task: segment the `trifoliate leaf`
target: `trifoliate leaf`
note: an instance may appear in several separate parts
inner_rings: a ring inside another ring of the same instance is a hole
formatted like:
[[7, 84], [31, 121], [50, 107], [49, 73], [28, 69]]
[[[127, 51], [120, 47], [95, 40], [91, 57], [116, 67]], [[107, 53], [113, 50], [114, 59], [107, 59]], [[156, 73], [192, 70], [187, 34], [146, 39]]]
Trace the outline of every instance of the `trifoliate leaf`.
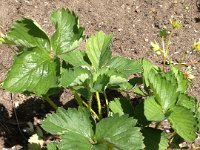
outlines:
[[94, 137], [93, 136], [94, 133], [93, 133], [91, 121], [90, 117], [90, 113], [85, 109], [81, 108], [77, 109], [70, 109], [66, 110], [62, 108], [58, 108], [57, 112], [55, 113], [49, 114], [46, 118], [42, 123], [42, 128], [46, 131], [50, 133], [55, 134], [61, 135], [67, 133], [74, 133], [79, 134], [86, 138]]
[[147, 119], [147, 120], [152, 121], [161, 121], [165, 119], [165, 116], [163, 112], [162, 107], [158, 104], [153, 96], [149, 97], [147, 97], [144, 101], [144, 113]]
[[57, 55], [65, 53], [73, 50], [77, 48], [79, 45], [81, 38], [82, 38], [84, 29], [81, 27], [79, 27], [78, 17], [72, 12], [71, 12], [67, 9], [60, 9], [52, 12], [51, 17], [51, 21], [52, 21], [54, 25], [56, 30], [52, 37], [52, 46]]
[[145, 146], [145, 150], [166, 150], [168, 146], [168, 141], [167, 136], [162, 130], [146, 127], [148, 128], [144, 128], [142, 131], [144, 137], [144, 141], [146, 148]]
[[97, 32], [97, 33], [87, 40], [86, 45], [86, 51], [87, 55], [89, 58], [95, 70], [97, 70], [104, 66], [108, 63], [111, 58], [111, 53], [110, 46], [112, 38], [112, 36], [110, 35], [106, 35], [101, 31], [99, 32]]
[[196, 139], [197, 135], [196, 136], [197, 128], [197, 121], [192, 112], [188, 109], [181, 106], [176, 106], [169, 110], [169, 112], [170, 114], [168, 118], [171, 124], [172, 124], [172, 128], [184, 139], [187, 141], [194, 141]]
[[9, 41], [14, 42], [17, 46], [30, 47], [28, 48], [38, 47], [42, 50], [51, 51], [50, 41], [47, 35], [46, 34], [39, 26], [36, 22], [30, 19], [23, 17], [22, 19], [15, 22], [11, 28], [11, 32], [10, 30], [7, 34], [6, 37]]
[[128, 77], [132, 74], [137, 73], [141, 73], [143, 71], [142, 64], [142, 59], [134, 60], [129, 59], [121, 56], [115, 56], [117, 57], [113, 57], [110, 61], [108, 65], [109, 68], [113, 68], [117, 70], [118, 72], [122, 73]]
[[57, 80], [56, 73], [57, 63], [51, 58], [49, 53], [42, 50], [38, 48], [32, 48], [24, 52], [16, 57], [10, 70], [7, 75], [7, 77], [3, 83], [3, 88], [9, 91], [14, 92], [22, 92], [27, 91], [35, 93], [39, 95], [46, 94], [49, 89], [57, 86]]
[[73, 69], [68, 69], [64, 70], [63, 74], [61, 75], [60, 84], [61, 86], [65, 87], [74, 86], [81, 85], [85, 80], [89, 78], [89, 75], [88, 70], [81, 68], [75, 68], [72, 70]]
[[164, 113], [171, 107], [174, 106], [177, 100], [177, 98], [179, 94], [176, 90], [178, 86], [177, 87], [177, 83], [174, 83], [170, 81], [163, 77], [162, 76], [161, 74], [156, 72], [157, 71], [151, 70], [149, 73], [149, 81], [151, 89], [152, 89], [155, 96], [156, 100], [161, 106], [162, 109]]
[[131, 101], [126, 100], [128, 99], [122, 98], [115, 98], [114, 100], [109, 103], [109, 107], [113, 113], [117, 113], [121, 116], [127, 114], [130, 116], [133, 116], [133, 108], [130, 102]]
[[143, 149], [144, 147], [143, 141], [143, 137], [140, 131], [140, 128], [136, 127], [134, 127], [136, 124], [136, 120], [127, 117], [129, 116], [125, 115], [124, 115], [120, 117], [118, 115], [114, 115], [113, 117], [106, 118], [97, 123], [96, 130], [96, 136], [95, 136], [98, 143], [104, 143], [109, 147], [113, 149], [124, 150], [130, 150], [135, 149], [133, 150]]

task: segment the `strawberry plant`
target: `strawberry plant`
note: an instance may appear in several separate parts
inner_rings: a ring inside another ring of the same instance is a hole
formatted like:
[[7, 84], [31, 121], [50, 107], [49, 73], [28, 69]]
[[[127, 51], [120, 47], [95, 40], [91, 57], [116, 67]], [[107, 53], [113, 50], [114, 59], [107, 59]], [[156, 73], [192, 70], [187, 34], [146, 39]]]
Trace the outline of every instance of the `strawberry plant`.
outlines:
[[[78, 17], [72, 12], [67, 9], [60, 9], [52, 12], [51, 17], [51, 21], [55, 27], [55, 31], [51, 38], [47, 35], [35, 21], [24, 17], [14, 23], [9, 32], [1, 35], [0, 41], [2, 44], [15, 45], [18, 49], [17, 54], [14, 59], [13, 64], [2, 84], [2, 88], [11, 92], [28, 93], [45, 99], [57, 111], [48, 114], [41, 123], [41, 127], [45, 130], [45, 132], [40, 129], [38, 135], [33, 135], [30, 139], [29, 149], [46, 149], [50, 150], [63, 149], [73, 149], [115, 150], [144, 149], [151, 150], [173, 148], [179, 148], [179, 144], [185, 141], [192, 142], [196, 139], [199, 128], [199, 109], [198, 102], [195, 98], [188, 95], [187, 90], [189, 86], [189, 82], [182, 72], [171, 64], [167, 72], [165, 61], [169, 59], [168, 54], [171, 34], [166, 48], [160, 49], [158, 43], [151, 43], [152, 48], [157, 54], [162, 53], [164, 61], [163, 71], [146, 59], [140, 59], [134, 60], [121, 56], [112, 56], [111, 45], [112, 39], [112, 35], [107, 35], [101, 31], [96, 33], [86, 40], [86, 50], [79, 50], [78, 46], [84, 37], [83, 33], [84, 29], [79, 26]], [[65, 88], [70, 89], [79, 107], [65, 109], [56, 105], [49, 97], [52, 95], [56, 95]], [[119, 97], [113, 96], [110, 100], [109, 88], [123, 94]], [[46, 132], [52, 134], [54, 139], [51, 142], [43, 140]], [[163, 44], [168, 34], [165, 30], [161, 30], [160, 34], [162, 38]], [[133, 93], [140, 99], [135, 102], [129, 97], [129, 93]], [[180, 28], [180, 22], [171, 22], [173, 29]], [[162, 123], [167, 123], [167, 129]]]

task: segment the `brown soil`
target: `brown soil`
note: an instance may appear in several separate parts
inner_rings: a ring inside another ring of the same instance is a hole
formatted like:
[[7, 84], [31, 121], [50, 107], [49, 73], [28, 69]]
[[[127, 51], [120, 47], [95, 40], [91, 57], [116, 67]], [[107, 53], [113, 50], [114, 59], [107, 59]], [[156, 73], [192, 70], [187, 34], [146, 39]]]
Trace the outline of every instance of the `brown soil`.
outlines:
[[[140, 58], [144, 57], [148, 58], [159, 65], [162, 61], [155, 55], [149, 52], [150, 42], [157, 38], [157, 34], [160, 28], [169, 24], [168, 22], [169, 18], [180, 19], [185, 26], [173, 36], [172, 45], [170, 49], [170, 54], [174, 61], [179, 62], [186, 62], [190, 63], [194, 61], [198, 62], [200, 58], [200, 54], [191, 51], [191, 49], [193, 42], [199, 40], [200, 26], [200, 6], [196, 0], [143, 0], [90, 0], [19, 0], [0, 0], [0, 25], [3, 31], [7, 31], [13, 22], [22, 16], [27, 16], [36, 20], [51, 35], [53, 30], [49, 18], [50, 13], [54, 9], [63, 7], [73, 10], [79, 17], [81, 25], [85, 27], [87, 36], [89, 36], [95, 32], [101, 30], [107, 33], [113, 34], [113, 44], [112, 48], [115, 55], [124, 55], [133, 58]], [[33, 117], [42, 117], [51, 110], [40, 100], [34, 100], [19, 94], [13, 94], [0, 90], [0, 149], [7, 148], [12, 148], [20, 149], [20, 147], [26, 145], [26, 139], [29, 135], [22, 130], [27, 126], [27, 121], [33, 121]], [[1, 45], [0, 50], [0, 78], [1, 82], [5, 77], [5, 75], [12, 62], [12, 58], [14, 54], [8, 47]], [[190, 94], [200, 99], [200, 83], [199, 85], [200, 77], [200, 65], [197, 64], [192, 65], [193, 73], [196, 77], [191, 86]], [[68, 101], [71, 99], [70, 95], [65, 92], [62, 96], [62, 100]], [[18, 103], [20, 104], [19, 108], [15, 111], [13, 111], [13, 105]], [[20, 124], [17, 125], [16, 118], [17, 115]], [[20, 128], [23, 133], [19, 133], [19, 126]], [[24, 138], [21, 134], [25, 136]], [[25, 147], [21, 149], [26, 149]]]

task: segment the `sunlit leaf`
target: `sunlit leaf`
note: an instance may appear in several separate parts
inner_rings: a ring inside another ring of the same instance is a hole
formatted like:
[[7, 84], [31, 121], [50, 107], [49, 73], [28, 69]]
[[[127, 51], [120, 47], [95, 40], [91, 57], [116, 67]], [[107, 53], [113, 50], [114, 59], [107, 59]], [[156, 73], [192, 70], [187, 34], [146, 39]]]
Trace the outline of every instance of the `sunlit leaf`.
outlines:
[[56, 69], [57, 64], [49, 55], [49, 53], [45, 52], [38, 48], [33, 48], [24, 52], [16, 57], [10, 70], [8, 73], [6, 78], [3, 83], [3, 88], [12, 92], [22, 92], [27, 91], [35, 93], [39, 95], [44, 94], [46, 94], [48, 90], [52, 87], [56, 87], [57, 85]]
[[20, 20], [16, 21], [11, 28], [11, 31], [8, 32], [6, 36], [6, 37], [9, 41], [14, 42], [17, 46], [30, 47], [28, 48], [38, 47], [42, 50], [50, 51], [51, 50], [50, 43], [48, 36], [46, 34], [39, 26], [36, 22], [30, 19], [24, 17]]
[[79, 45], [81, 38], [82, 38], [84, 29], [81, 27], [79, 27], [78, 17], [72, 12], [67, 9], [63, 9], [56, 10], [52, 12], [51, 17], [51, 21], [52, 21], [54, 25], [56, 30], [52, 37], [52, 46], [57, 55], [65, 53], [73, 50], [77, 48]]
[[87, 55], [89, 58], [95, 70], [97, 70], [108, 63], [108, 62], [111, 58], [111, 54], [110, 45], [111, 44], [112, 36], [110, 35], [105, 35], [105, 33], [101, 32], [98, 32], [94, 35], [90, 37], [87, 41], [86, 46], [86, 51]]
[[181, 106], [176, 106], [171, 109], [170, 110], [169, 120], [172, 125], [173, 129], [175, 129], [175, 130], [181, 137], [187, 141], [194, 141], [196, 139], [197, 135], [196, 136], [197, 128], [197, 121], [192, 112], [188, 109]]

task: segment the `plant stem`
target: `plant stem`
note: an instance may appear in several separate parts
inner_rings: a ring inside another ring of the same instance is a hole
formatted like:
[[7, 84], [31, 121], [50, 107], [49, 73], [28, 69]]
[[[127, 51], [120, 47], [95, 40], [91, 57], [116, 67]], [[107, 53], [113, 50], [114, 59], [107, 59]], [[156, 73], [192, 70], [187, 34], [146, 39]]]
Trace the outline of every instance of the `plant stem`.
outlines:
[[74, 95], [75, 99], [77, 102], [79, 106], [83, 107], [83, 103], [82, 105], [83, 101], [79, 95], [74, 91], [72, 91], [73, 95]]
[[171, 40], [173, 32], [173, 30], [172, 30], [169, 36], [166, 48], [166, 56], [168, 56], [169, 49], [170, 43], [171, 45]]
[[47, 96], [43, 96], [44, 99], [56, 110], [58, 109], [58, 106]]
[[106, 105], [107, 115], [108, 117], [109, 111], [109, 104], [107, 96], [105, 91], [104, 90], [103, 94], [105, 98]]
[[83, 105], [85, 105], [93, 114], [97, 119], [98, 121], [99, 119], [99, 117], [96, 113], [86, 102], [82, 101]]
[[96, 92], [96, 97], [98, 108], [98, 112], [100, 120], [102, 117], [102, 111], [100, 99], [99, 92]]
[[162, 52], [163, 58], [163, 71], [165, 71], [165, 69], [166, 57], [165, 58], [166, 53], [165, 44], [164, 37], [162, 35], [162, 44], [163, 50], [162, 48], [163, 54]]

